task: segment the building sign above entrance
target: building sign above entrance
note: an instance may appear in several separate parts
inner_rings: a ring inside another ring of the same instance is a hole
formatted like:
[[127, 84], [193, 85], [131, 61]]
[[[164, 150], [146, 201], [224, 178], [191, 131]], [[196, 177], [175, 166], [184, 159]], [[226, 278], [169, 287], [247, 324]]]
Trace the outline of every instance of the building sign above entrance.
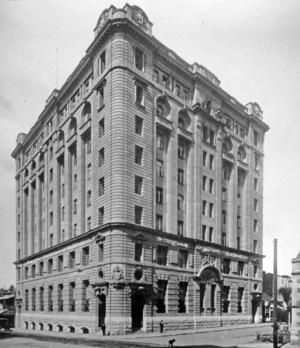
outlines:
[[166, 238], [157, 237], [158, 241], [162, 241], [172, 245], [174, 246], [178, 246], [186, 248], [188, 248], [188, 244], [186, 243], [179, 242], [170, 240]]
[[234, 253], [226, 251], [224, 251], [210, 247], [204, 246], [196, 246], [195, 250], [199, 250], [203, 252], [210, 253], [220, 254], [231, 257], [246, 260], [248, 259], [248, 257], [244, 255], [241, 255]]

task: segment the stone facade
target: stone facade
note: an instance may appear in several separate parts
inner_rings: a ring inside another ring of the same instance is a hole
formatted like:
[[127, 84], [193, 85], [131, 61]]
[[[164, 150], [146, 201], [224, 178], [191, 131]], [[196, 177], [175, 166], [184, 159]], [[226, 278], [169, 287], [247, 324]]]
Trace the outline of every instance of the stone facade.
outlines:
[[264, 134], [268, 129], [262, 118], [262, 110], [256, 102], [243, 105], [223, 90], [217, 77], [204, 67], [196, 63], [190, 65], [152, 36], [152, 24], [142, 9], [127, 4], [122, 10], [112, 6], [101, 14], [95, 30], [95, 37], [82, 60], [60, 90], [54, 90], [48, 99], [45, 108], [28, 134], [19, 134], [12, 156], [16, 160], [17, 276], [17, 326], [32, 329], [85, 332], [99, 331], [103, 322], [111, 334], [130, 333], [137, 329], [156, 332], [162, 319], [165, 330], [217, 326], [262, 320], [259, 306], [262, 289], [263, 161]]
[[294, 343], [298, 343], [299, 345], [300, 339], [300, 252], [299, 252], [296, 258], [292, 259], [292, 287], [293, 285], [292, 292], [292, 315], [291, 336], [291, 342]]

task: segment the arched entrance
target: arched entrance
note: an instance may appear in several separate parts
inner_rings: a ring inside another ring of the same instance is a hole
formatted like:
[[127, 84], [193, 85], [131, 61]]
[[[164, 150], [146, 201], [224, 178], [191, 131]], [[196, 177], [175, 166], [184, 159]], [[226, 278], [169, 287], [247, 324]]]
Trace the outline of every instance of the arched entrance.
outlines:
[[140, 291], [137, 291], [132, 293], [131, 300], [131, 304], [132, 324], [132, 329], [138, 329], [142, 327], [143, 327], [143, 317], [144, 307], [146, 300], [144, 293]]

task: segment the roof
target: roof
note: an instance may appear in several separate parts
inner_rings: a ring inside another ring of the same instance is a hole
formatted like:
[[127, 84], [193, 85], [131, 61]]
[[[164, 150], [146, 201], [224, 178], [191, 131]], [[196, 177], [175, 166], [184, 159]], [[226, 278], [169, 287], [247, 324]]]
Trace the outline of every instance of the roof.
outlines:
[[2, 300], [11, 299], [9, 298], [14, 298], [14, 294], [9, 294], [11, 295], [5, 295], [0, 297], [0, 301]]
[[10, 309], [0, 309], [0, 315], [8, 311]]

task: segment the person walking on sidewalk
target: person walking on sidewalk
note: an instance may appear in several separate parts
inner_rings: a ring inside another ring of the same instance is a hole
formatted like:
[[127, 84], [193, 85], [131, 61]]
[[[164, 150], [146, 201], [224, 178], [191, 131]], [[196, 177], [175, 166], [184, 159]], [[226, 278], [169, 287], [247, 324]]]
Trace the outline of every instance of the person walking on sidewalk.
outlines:
[[164, 333], [163, 332], [164, 323], [162, 319], [160, 322], [160, 333]]
[[104, 337], [106, 335], [105, 330], [106, 332], [106, 327], [104, 323], [103, 323], [101, 327], [103, 334]]

